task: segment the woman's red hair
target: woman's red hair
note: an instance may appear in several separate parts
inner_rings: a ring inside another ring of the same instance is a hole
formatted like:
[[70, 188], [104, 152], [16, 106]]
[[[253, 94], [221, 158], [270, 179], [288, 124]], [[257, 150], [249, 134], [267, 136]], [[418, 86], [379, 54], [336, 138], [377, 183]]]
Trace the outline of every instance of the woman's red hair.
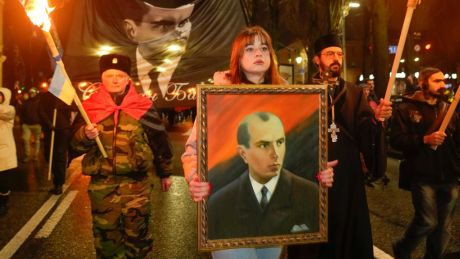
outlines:
[[233, 84], [249, 83], [240, 65], [240, 60], [243, 54], [245, 47], [249, 44], [253, 44], [257, 35], [261, 40], [261, 41], [269, 47], [270, 59], [270, 68], [266, 71], [265, 76], [264, 84], [284, 84], [285, 82], [279, 74], [277, 64], [276, 55], [272, 45], [272, 40], [268, 33], [262, 28], [258, 26], [254, 26], [252, 27], [248, 27], [242, 30], [236, 37], [233, 42], [232, 47], [232, 51], [230, 61], [230, 74], [231, 80]]

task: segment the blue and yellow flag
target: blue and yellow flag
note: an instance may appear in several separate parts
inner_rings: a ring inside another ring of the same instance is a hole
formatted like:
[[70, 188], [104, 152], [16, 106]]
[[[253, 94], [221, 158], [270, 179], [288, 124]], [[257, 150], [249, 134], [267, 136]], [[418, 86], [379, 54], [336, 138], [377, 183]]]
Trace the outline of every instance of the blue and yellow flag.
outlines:
[[71, 104], [76, 93], [68, 76], [64, 73], [59, 65], [57, 65], [49, 88], [48, 91], [64, 102], [68, 105], [70, 105]]

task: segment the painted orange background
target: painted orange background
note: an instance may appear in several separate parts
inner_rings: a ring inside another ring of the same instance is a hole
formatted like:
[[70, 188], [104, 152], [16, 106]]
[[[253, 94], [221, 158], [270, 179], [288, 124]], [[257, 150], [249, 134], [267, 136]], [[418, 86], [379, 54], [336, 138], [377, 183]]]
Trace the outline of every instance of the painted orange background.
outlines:
[[208, 170], [212, 169], [215, 165], [232, 157], [237, 154], [236, 149], [237, 144], [236, 137], [237, 128], [241, 120], [247, 115], [253, 112], [272, 112], [280, 118], [284, 126], [286, 134], [295, 126], [300, 122], [303, 121], [313, 113], [318, 111], [320, 103], [320, 94], [228, 94], [224, 95], [214, 94], [207, 95], [207, 123], [208, 127], [207, 131], [208, 141]]

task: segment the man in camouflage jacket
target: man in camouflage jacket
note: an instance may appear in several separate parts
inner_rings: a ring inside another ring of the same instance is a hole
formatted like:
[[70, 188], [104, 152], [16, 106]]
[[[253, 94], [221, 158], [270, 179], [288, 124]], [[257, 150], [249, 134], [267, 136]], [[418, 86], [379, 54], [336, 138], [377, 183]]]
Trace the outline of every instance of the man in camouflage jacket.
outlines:
[[[71, 146], [74, 152], [87, 154], [83, 157], [82, 165], [83, 173], [92, 177], [87, 191], [91, 202], [93, 221], [93, 231], [95, 239], [95, 245], [98, 258], [138, 258], [143, 257], [152, 249], [152, 241], [148, 229], [151, 206], [150, 198], [152, 187], [149, 171], [155, 170], [161, 179], [162, 191], [168, 191], [171, 184], [169, 177], [171, 170], [171, 162], [172, 154], [169, 141], [164, 127], [150, 100], [138, 94], [129, 77], [131, 66], [129, 57], [113, 54], [101, 56], [100, 65], [102, 83], [96, 93], [83, 103], [84, 108], [93, 124], [89, 125], [76, 121]], [[95, 140], [98, 135], [108, 156], [104, 159]]]

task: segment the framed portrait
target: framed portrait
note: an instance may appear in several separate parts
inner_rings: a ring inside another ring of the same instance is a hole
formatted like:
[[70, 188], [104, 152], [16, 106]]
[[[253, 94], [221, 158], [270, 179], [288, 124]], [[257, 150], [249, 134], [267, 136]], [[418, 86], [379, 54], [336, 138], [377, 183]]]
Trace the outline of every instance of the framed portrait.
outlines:
[[198, 245], [200, 251], [208, 251], [244, 247], [261, 247], [290, 244], [317, 243], [327, 241], [327, 189], [318, 184], [315, 175], [327, 166], [327, 89], [321, 85], [232, 85], [228, 86], [198, 85], [198, 115], [197, 119], [198, 157], [198, 171], [201, 179], [210, 182], [212, 189], [208, 198], [198, 204]]
[[279, 72], [282, 77], [290, 83], [288, 84], [293, 84], [294, 82], [294, 66], [291, 64], [280, 64], [279, 67]]

